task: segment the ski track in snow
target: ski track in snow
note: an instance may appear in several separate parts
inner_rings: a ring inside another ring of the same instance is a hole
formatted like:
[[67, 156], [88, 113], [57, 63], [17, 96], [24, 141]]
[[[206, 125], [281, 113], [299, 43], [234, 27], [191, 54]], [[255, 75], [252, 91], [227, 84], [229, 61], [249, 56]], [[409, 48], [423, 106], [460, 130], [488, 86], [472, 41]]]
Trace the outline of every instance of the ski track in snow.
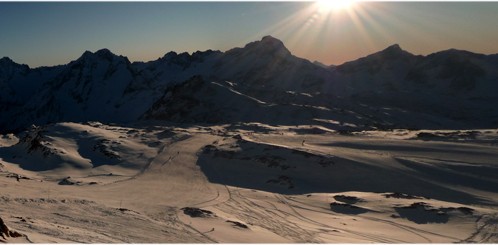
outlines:
[[[287, 194], [232, 186], [222, 183], [211, 183], [197, 163], [201, 157], [212, 157], [203, 153], [205, 146], [217, 142], [215, 146], [240, 151], [239, 145], [247, 139], [254, 154], [284, 154], [287, 159], [303, 157], [291, 151], [305, 152], [308, 160], [336, 157], [353, 160], [360, 159], [357, 149], [319, 144], [327, 136], [305, 135], [288, 135], [279, 141], [277, 135], [267, 134], [245, 134], [240, 142], [231, 137], [236, 134], [229, 131], [214, 131], [189, 128], [171, 131], [172, 138], [163, 138], [156, 148], [156, 155], [135, 168], [135, 174], [115, 181], [105, 180], [114, 177], [103, 174], [90, 174], [76, 179], [92, 178], [101, 183], [94, 185], [82, 184], [71, 186], [61, 186], [56, 184], [58, 169], [49, 171], [51, 177], [45, 177], [43, 172], [37, 173], [29, 179], [6, 178], [9, 174], [17, 172], [30, 175], [16, 165], [2, 160], [3, 172], [0, 172], [0, 186], [4, 191], [0, 199], [0, 215], [11, 228], [27, 235], [28, 242], [219, 242], [242, 242], [249, 238], [253, 242], [299, 242], [303, 243], [360, 242], [393, 243], [418, 242], [426, 243], [441, 242], [496, 242], [496, 218], [494, 207], [479, 205], [473, 206], [431, 199], [418, 200], [387, 198], [380, 193], [360, 192], [345, 192], [344, 195], [357, 196], [363, 201], [357, 204], [367, 212], [358, 214], [338, 213], [330, 209], [329, 204], [338, 193]], [[448, 212], [449, 222], [440, 224], [416, 224], [404, 218], [394, 218], [389, 215], [396, 209], [416, 202], [424, 202], [433, 207], [473, 207], [474, 214], [466, 216], [455, 211]], [[361, 159], [423, 159], [427, 161], [442, 162], [472, 164], [469, 160], [453, 161], [448, 154], [442, 155], [436, 152], [433, 157], [387, 149], [362, 152]], [[126, 140], [150, 144], [165, 128], [146, 131], [139, 130], [140, 137], [130, 137]], [[195, 207], [213, 212], [215, 217], [201, 218], [190, 217], [182, 212], [182, 207]], [[361, 136], [332, 136], [335, 142], [361, 142]], [[213, 167], [213, 175], [224, 182], [228, 177], [222, 167]], [[465, 144], [451, 143], [448, 147], [458, 144], [470, 151], [479, 151], [481, 145], [470, 142]], [[422, 147], [430, 142], [403, 140], [399, 143]], [[97, 172], [101, 168], [119, 174], [119, 168], [99, 165], [93, 172]], [[490, 158], [485, 155], [474, 161], [484, 166], [490, 162]], [[129, 129], [103, 128], [112, 132], [125, 134]], [[369, 136], [368, 141], [383, 143], [386, 139]], [[230, 221], [245, 224], [247, 228], [232, 227]], [[214, 160], [230, 164], [232, 160], [213, 157]], [[36, 188], [49, 189], [49, 193], [36, 191]], [[306, 145], [301, 144], [302, 138], [307, 138]], [[483, 149], [489, 150], [489, 146], [482, 145]], [[65, 176], [65, 172], [60, 170], [60, 176]], [[464, 224], [458, 225], [459, 220], [464, 220]], [[74, 123], [67, 127], [79, 127]], [[491, 158], [497, 152], [489, 152]]]

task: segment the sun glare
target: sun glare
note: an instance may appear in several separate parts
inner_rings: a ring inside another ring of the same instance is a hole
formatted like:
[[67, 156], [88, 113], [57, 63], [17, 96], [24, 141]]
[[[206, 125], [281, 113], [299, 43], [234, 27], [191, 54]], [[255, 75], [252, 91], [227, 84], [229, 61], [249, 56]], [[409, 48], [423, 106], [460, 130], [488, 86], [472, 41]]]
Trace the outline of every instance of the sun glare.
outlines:
[[320, 0], [315, 2], [318, 9], [320, 12], [324, 12], [326, 13], [334, 11], [338, 11], [351, 8], [354, 4], [356, 0]]

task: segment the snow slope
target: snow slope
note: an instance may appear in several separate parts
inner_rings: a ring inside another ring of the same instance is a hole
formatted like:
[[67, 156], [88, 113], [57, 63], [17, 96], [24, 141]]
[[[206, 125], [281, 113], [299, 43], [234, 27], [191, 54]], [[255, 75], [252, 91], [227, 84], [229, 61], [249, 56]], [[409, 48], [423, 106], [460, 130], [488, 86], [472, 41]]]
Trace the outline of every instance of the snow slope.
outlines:
[[496, 130], [460, 131], [372, 131], [345, 135], [337, 133], [309, 134], [295, 127], [246, 124], [237, 129], [229, 126], [168, 125], [158, 126], [146, 123], [124, 126], [112, 126], [94, 122], [88, 124], [62, 123], [32, 129], [15, 144], [15, 140], [0, 147], [0, 187], [0, 215], [10, 229], [25, 235], [19, 238], [5, 237], [6, 242], [140, 242], [162, 243], [167, 242], [281, 242], [359, 243], [380, 242], [409, 243], [496, 242], [496, 209], [498, 201]]

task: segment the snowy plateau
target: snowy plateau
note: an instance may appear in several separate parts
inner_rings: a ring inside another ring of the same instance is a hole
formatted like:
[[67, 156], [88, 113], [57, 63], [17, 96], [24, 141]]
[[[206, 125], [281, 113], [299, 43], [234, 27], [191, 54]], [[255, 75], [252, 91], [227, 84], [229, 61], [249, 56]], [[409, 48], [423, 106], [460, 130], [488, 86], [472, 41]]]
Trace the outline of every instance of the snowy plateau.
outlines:
[[225, 52], [209, 50], [190, 54], [170, 52], [155, 61], [133, 62], [106, 49], [83, 53], [81, 57], [65, 65], [31, 68], [5, 57], [0, 60], [0, 242], [17, 243], [338, 243], [498, 243], [498, 55], [486, 55], [451, 49], [424, 56], [412, 54], [395, 45], [365, 57], [336, 66], [328, 66], [296, 57], [276, 38], [267, 36], [260, 40]]

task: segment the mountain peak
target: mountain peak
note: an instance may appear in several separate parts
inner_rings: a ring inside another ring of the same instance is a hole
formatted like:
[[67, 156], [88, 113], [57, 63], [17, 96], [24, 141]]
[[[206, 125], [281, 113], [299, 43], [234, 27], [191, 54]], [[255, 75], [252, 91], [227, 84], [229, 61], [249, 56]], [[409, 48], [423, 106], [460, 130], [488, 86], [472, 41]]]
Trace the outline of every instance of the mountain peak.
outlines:
[[449, 49], [437, 52], [430, 55], [429, 56], [453, 56], [472, 57], [485, 57], [486, 55], [478, 53], [474, 53], [469, 51], [452, 48], [450, 49]]
[[0, 59], [0, 63], [15, 63], [13, 60], [8, 57], [4, 57]]
[[109, 49], [105, 48], [104, 48], [102, 49], [101, 49], [95, 52], [95, 54], [100, 56], [107, 55], [114, 55]]
[[[19, 64], [14, 61], [8, 57], [2, 57], [4, 58], [0, 58], [0, 64], [3, 65], [10, 65], [8, 66], [16, 65], [18, 66], [22, 64]], [[27, 65], [22, 65], [25, 66]]]
[[402, 50], [399, 44], [394, 44], [389, 46], [384, 50], [395, 50], [400, 51]]
[[390, 58], [388, 59], [394, 58], [392, 59], [409, 56], [413, 56], [414, 55], [402, 49], [399, 44], [393, 44], [381, 51], [373, 55], [379, 55], [385, 58]]
[[269, 35], [267, 35], [262, 38], [260, 42], [261, 44], [266, 46], [270, 46], [273, 48], [280, 49], [282, 48], [287, 50], [287, 49], [282, 41]]
[[0, 64], [1, 66], [14, 67], [20, 67], [29, 68], [29, 66], [25, 64], [19, 64], [14, 61], [8, 57], [2, 57], [4, 58], [0, 58]]
[[111, 61], [115, 58], [113, 57], [118, 57], [118, 56], [111, 52], [109, 49], [104, 48], [92, 53], [93, 52], [86, 50], [83, 54], [79, 59], [80, 60], [87, 60], [102, 59], [106, 60]]
[[380, 53], [389, 54], [399, 54], [405, 52], [400, 46], [399, 44], [393, 44], [384, 49], [385, 50], [380, 51]]
[[96, 55], [100, 56], [107, 55], [114, 55], [115, 57], [115, 54], [110, 51], [110, 50], [106, 48], [101, 48], [103, 49], [100, 49], [95, 52], [88, 51], [88, 50], [83, 53], [83, 55]]
[[177, 52], [173, 51], [171, 51], [167, 53], [161, 58], [159, 59], [170, 59], [177, 56], [178, 55]]
[[[269, 35], [265, 36], [259, 41], [252, 42], [247, 44], [243, 49], [244, 50], [252, 53], [265, 54], [276, 55], [284, 57], [285, 56], [291, 55], [290, 51], [286, 48], [282, 41], [273, 37]], [[236, 50], [238, 49], [233, 49]]]
[[390, 62], [399, 63], [400, 61], [405, 62], [411, 62], [412, 58], [416, 57], [416, 56], [402, 49], [399, 44], [393, 44], [382, 50], [359, 59], [353, 61], [347, 62], [337, 67], [339, 71], [348, 72], [353, 72], [357, 71], [360, 67], [367, 67], [371, 71], [378, 71], [383, 63]]
[[272, 43], [278, 43], [283, 45], [282, 41], [270, 35], [269, 35], [262, 37], [261, 42]]

